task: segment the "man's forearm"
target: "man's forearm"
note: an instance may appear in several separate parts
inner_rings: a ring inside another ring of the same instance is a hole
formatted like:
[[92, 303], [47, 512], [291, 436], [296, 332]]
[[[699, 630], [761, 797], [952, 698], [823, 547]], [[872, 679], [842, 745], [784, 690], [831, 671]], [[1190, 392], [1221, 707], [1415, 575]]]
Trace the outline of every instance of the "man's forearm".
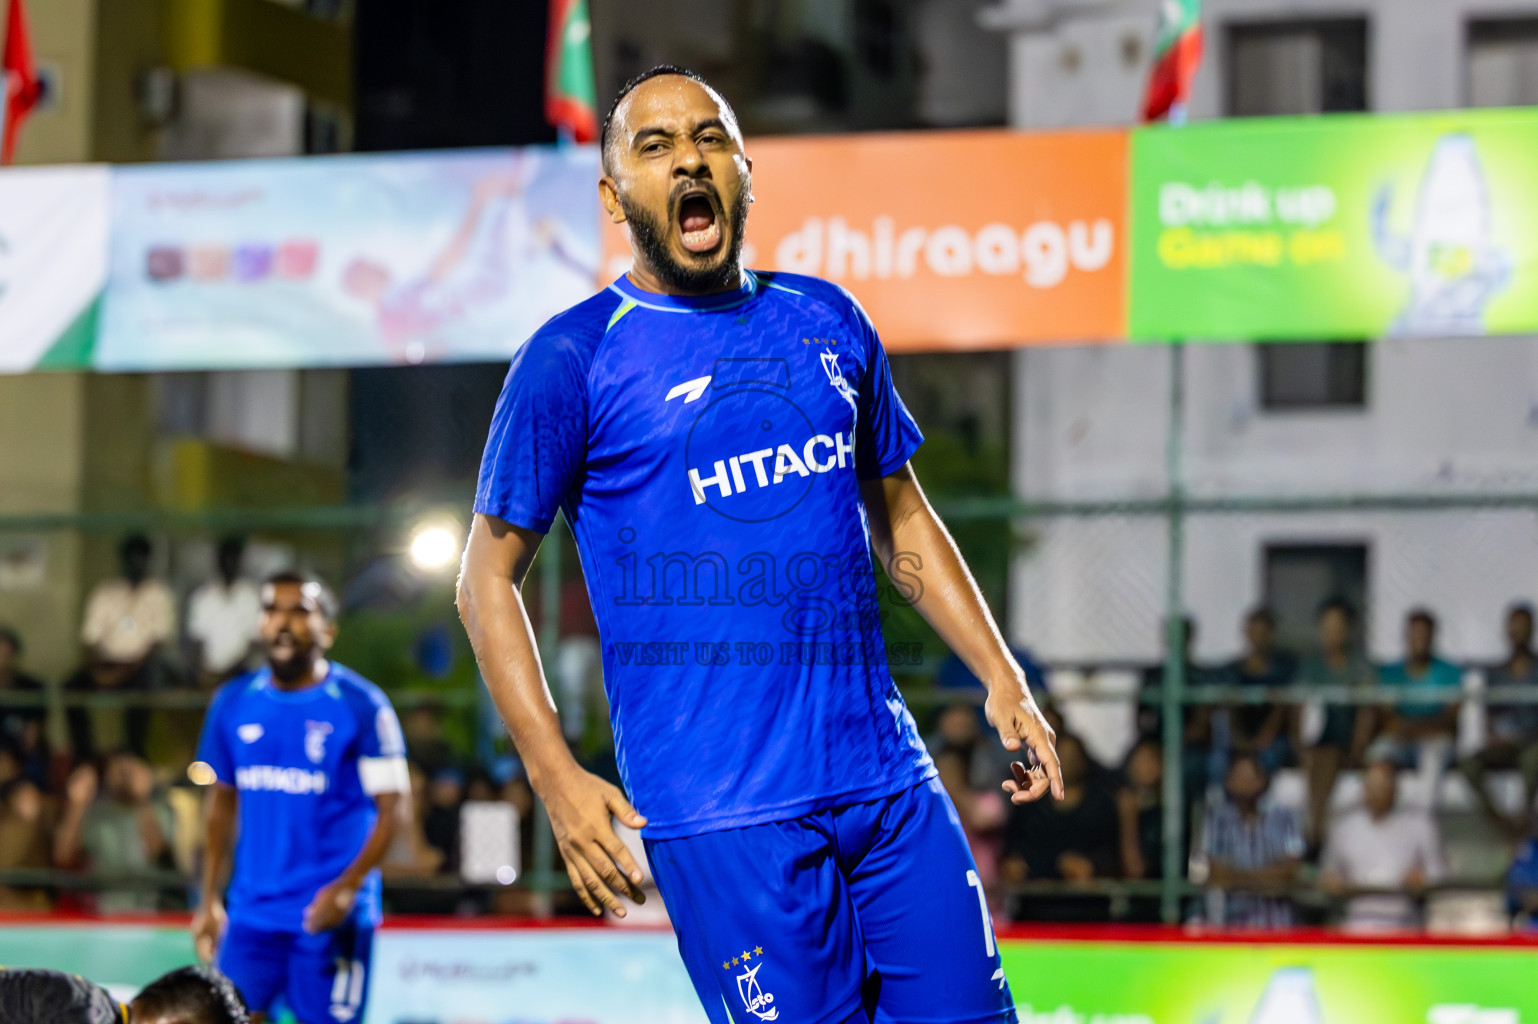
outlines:
[[562, 733], [554, 701], [545, 680], [539, 655], [518, 588], [502, 578], [471, 578], [468, 573], [460, 588], [459, 609], [489, 693], [535, 785], [552, 772], [575, 765]]
[[205, 832], [205, 843], [202, 879], [202, 893], [204, 904], [219, 899], [220, 885], [229, 856], [233, 831], [235, 806], [237, 798], [233, 789], [218, 787], [211, 792]]

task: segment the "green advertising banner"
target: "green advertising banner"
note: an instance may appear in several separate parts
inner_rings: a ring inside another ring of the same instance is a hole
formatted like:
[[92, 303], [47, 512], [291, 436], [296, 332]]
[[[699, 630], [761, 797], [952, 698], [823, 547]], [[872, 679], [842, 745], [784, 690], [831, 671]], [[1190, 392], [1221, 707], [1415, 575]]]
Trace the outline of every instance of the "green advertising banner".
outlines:
[[1538, 110], [1512, 109], [1401, 116], [1368, 115], [1228, 121], [1133, 132], [1129, 332], [1136, 341], [1365, 339], [1401, 335], [1438, 337], [1531, 332], [1538, 328]]
[[1323, 944], [1161, 943], [1003, 941], [1000, 949], [1023, 1024], [1519, 1024], [1538, 1020], [1538, 951], [1516, 947]]
[[[997, 945], [1023, 1024], [1538, 1024], [1538, 945], [1286, 942], [1192, 941], [1171, 931], [1167, 942], [1151, 932], [1147, 939], [1004, 938]], [[513, 928], [490, 920], [482, 927], [386, 927], [377, 939], [363, 1024], [539, 1024], [580, 1021], [592, 1024], [687, 1024], [705, 1019], [667, 930]], [[23, 923], [0, 922], [0, 965], [48, 967], [84, 974], [125, 998], [163, 972], [192, 961], [191, 942], [183, 925]], [[583, 984], [597, 961], [619, 987]]]

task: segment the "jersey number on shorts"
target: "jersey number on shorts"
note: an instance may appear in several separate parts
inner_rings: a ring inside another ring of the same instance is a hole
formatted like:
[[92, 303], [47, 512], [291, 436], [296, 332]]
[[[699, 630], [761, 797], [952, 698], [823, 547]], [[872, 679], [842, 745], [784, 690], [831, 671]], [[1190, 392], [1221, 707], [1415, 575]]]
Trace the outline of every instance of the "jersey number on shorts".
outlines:
[[362, 961], [338, 958], [336, 962], [337, 970], [331, 993], [331, 1014], [338, 1021], [348, 1021], [355, 1017], [362, 1003], [365, 981], [365, 966]]

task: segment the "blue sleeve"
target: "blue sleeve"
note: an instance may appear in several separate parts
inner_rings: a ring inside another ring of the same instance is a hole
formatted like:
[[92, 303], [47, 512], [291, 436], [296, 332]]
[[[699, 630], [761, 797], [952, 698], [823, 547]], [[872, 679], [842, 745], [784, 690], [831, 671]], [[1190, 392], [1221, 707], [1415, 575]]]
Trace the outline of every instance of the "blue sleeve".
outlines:
[[405, 757], [405, 744], [398, 718], [387, 696], [375, 686], [365, 683], [349, 693], [349, 702], [358, 718], [358, 757], [373, 758]]
[[230, 683], [220, 689], [210, 703], [206, 712], [199, 740], [196, 759], [210, 766], [219, 782], [234, 785], [234, 768], [222, 723], [225, 708], [229, 702], [231, 693], [238, 684]]
[[479, 474], [474, 510], [541, 533], [546, 532], [584, 464], [587, 442], [587, 402], [585, 372], [574, 341], [559, 335], [540, 333], [523, 346], [513, 360], [496, 407]]
[[923, 435], [902, 401], [892, 380], [889, 362], [873, 324], [853, 296], [848, 296], [865, 350], [865, 370], [858, 391], [855, 467], [858, 479], [872, 479], [887, 476], [902, 467], [923, 442]]

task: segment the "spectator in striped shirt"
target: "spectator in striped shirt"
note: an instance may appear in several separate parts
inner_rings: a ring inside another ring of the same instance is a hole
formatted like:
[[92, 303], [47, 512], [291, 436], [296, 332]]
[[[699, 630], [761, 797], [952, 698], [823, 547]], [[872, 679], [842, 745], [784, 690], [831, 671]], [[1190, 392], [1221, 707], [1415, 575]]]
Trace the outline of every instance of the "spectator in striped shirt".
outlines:
[[1288, 808], [1260, 806], [1271, 780], [1256, 757], [1250, 754], [1238, 754], [1230, 764], [1225, 781], [1225, 799], [1210, 808], [1205, 819], [1199, 853], [1208, 864], [1208, 919], [1232, 928], [1271, 929], [1292, 927], [1294, 920], [1292, 904], [1285, 891], [1294, 880], [1305, 849], [1301, 827], [1296, 814]]

